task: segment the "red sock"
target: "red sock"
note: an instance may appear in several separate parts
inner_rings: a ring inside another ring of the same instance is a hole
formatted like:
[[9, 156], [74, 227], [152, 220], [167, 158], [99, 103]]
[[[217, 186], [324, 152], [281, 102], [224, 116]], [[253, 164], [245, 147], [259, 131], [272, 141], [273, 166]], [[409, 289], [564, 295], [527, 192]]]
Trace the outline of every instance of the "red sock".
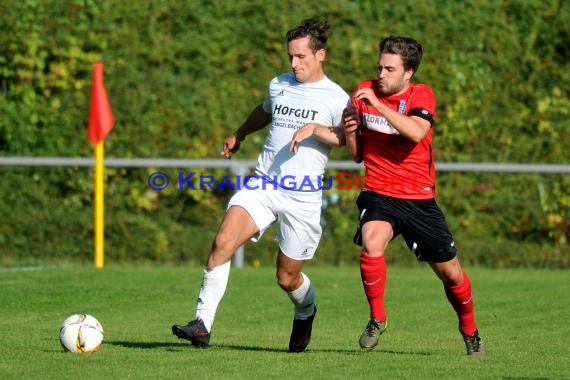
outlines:
[[472, 335], [477, 329], [474, 317], [474, 307], [472, 297], [471, 283], [465, 271], [463, 271], [463, 280], [459, 285], [449, 286], [444, 286], [446, 295], [451, 305], [452, 305], [458, 316], [459, 322], [459, 328], [462, 334]]
[[387, 277], [385, 258], [384, 254], [378, 257], [372, 257], [368, 255], [363, 251], [360, 256], [360, 270], [363, 283], [364, 291], [370, 306], [370, 317], [378, 321], [386, 321], [386, 315], [384, 307], [384, 293]]

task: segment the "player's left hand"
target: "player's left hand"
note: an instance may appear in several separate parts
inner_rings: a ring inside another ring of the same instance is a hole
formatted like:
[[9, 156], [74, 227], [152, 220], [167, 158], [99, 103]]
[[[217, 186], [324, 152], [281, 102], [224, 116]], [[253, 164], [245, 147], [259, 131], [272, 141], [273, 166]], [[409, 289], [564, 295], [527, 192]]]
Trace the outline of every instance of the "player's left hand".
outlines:
[[319, 126], [315, 124], [308, 123], [296, 131], [293, 136], [290, 145], [290, 151], [297, 154], [299, 143], [302, 141], [310, 137], [314, 134], [314, 130]]
[[380, 102], [374, 93], [374, 91], [370, 88], [363, 88], [358, 91], [358, 92], [354, 94], [354, 98], [357, 99], [362, 100], [374, 107]]

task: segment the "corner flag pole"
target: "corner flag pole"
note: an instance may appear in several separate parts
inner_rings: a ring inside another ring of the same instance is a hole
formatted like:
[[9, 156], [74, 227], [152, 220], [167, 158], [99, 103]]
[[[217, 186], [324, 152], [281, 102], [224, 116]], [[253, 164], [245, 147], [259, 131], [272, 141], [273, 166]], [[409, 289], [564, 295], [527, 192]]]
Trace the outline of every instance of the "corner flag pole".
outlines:
[[114, 117], [106, 91], [103, 82], [103, 62], [96, 62], [94, 66], [93, 82], [92, 86], [87, 133], [88, 140], [95, 146], [95, 188], [94, 211], [94, 227], [95, 264], [96, 268], [103, 268], [104, 264], [104, 162], [104, 140], [114, 125]]
[[104, 268], [104, 161], [104, 141], [100, 141], [95, 146], [95, 193], [94, 216], [95, 231], [94, 236], [95, 258], [95, 267], [99, 269]]

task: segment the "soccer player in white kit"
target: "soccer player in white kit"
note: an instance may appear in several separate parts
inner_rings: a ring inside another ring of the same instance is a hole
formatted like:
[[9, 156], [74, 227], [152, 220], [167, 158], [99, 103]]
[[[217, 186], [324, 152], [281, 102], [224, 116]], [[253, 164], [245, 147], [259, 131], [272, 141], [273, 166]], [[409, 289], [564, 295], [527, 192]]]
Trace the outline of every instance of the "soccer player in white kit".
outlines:
[[316, 313], [314, 288], [308, 276], [302, 272], [304, 262], [313, 258], [321, 236], [320, 216], [322, 201], [322, 179], [331, 147], [345, 145], [345, 136], [341, 124], [343, 110], [349, 102], [349, 95], [325, 75], [323, 66], [326, 56], [326, 46], [331, 27], [325, 22], [310, 19], [286, 33], [288, 53], [292, 71], [271, 79], [265, 101], [253, 109], [243, 124], [225, 140], [222, 154], [227, 158], [238, 150], [241, 143], [247, 135], [271, 125], [255, 170], [256, 175], [231, 198], [209, 254], [198, 296], [195, 319], [184, 325], [172, 325], [173, 335], [188, 340], [195, 346], [204, 347], [209, 345], [212, 327], [217, 308], [226, 290], [232, 257], [237, 248], [250, 239], [256, 241], [271, 224], [277, 223], [278, 254], [276, 264], [277, 284], [287, 293], [294, 305], [294, 317], [288, 352], [303, 352], [310, 341], [313, 321]]

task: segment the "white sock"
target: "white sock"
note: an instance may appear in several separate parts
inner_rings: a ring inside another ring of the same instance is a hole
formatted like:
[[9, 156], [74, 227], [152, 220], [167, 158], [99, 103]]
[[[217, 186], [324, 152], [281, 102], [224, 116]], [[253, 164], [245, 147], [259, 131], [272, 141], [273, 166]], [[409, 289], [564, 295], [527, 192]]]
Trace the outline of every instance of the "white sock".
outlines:
[[196, 311], [196, 318], [202, 320], [207, 330], [210, 332], [213, 324], [217, 308], [225, 292], [228, 283], [231, 261], [228, 261], [227, 263], [217, 266], [211, 270], [204, 269], [203, 274], [203, 278], [198, 297]]
[[309, 318], [314, 312], [314, 304], [315, 292], [310, 280], [303, 272], [301, 274], [303, 278], [303, 282], [299, 288], [293, 291], [287, 293], [289, 297], [295, 305], [295, 318], [303, 320]]

